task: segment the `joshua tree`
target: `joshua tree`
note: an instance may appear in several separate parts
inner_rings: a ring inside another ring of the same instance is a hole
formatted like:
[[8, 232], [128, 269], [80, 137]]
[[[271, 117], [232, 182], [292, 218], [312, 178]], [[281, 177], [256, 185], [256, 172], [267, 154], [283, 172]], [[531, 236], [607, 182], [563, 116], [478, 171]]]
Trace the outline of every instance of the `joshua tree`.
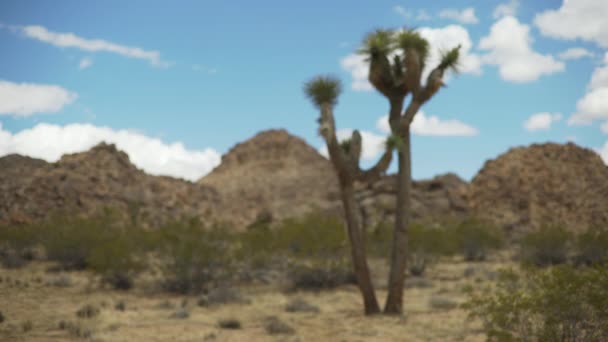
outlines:
[[338, 177], [351, 250], [352, 263], [358, 285], [364, 300], [364, 309], [366, 314], [375, 314], [380, 312], [369, 270], [366, 255], [365, 242], [360, 218], [358, 214], [358, 208], [355, 198], [354, 185], [355, 181], [370, 182], [376, 179], [387, 170], [392, 158], [392, 144], [387, 142], [385, 152], [375, 166], [365, 171], [361, 170], [359, 163], [362, 147], [362, 141], [360, 133], [355, 129], [350, 139], [340, 143], [337, 139], [333, 109], [337, 102], [338, 97], [341, 91], [341, 85], [339, 80], [330, 76], [317, 76], [305, 84], [304, 91], [315, 106], [320, 110], [319, 127], [319, 134], [325, 139], [330, 159]]
[[[364, 40], [363, 47], [358, 52], [366, 56], [369, 63], [369, 82], [390, 102], [389, 123], [398, 151], [398, 167], [396, 213], [391, 256], [391, 267], [389, 276], [388, 295], [384, 309], [385, 313], [398, 314], [402, 312], [407, 250], [407, 229], [410, 217], [411, 161], [410, 128], [414, 118], [421, 106], [432, 98], [444, 84], [443, 78], [448, 68], [456, 71], [459, 59], [460, 45], [442, 53], [440, 62], [429, 74], [424, 85], [421, 81], [429, 54], [429, 43], [414, 30], [377, 30], [369, 34]], [[403, 111], [405, 98], [411, 94], [407, 108]]]

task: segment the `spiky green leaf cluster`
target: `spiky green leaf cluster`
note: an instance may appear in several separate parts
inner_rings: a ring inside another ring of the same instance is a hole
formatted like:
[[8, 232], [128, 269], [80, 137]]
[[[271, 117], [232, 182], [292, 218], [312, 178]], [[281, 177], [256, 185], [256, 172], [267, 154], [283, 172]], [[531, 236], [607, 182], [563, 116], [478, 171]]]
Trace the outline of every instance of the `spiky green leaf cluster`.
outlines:
[[398, 136], [393, 134], [389, 136], [388, 136], [385, 142], [385, 145], [387, 149], [396, 150], [401, 150], [404, 148], [404, 144], [402, 139]]
[[340, 146], [346, 155], [350, 154], [351, 146], [351, 139], [349, 138], [341, 141], [340, 142]]
[[364, 40], [363, 47], [357, 51], [358, 53], [370, 56], [372, 57], [376, 55], [387, 55], [393, 50], [394, 46], [393, 37], [394, 33], [390, 30], [381, 29], [377, 29], [367, 35]]
[[315, 106], [320, 107], [326, 104], [332, 106], [336, 104], [342, 89], [341, 83], [339, 79], [333, 76], [327, 75], [320, 76], [317, 76], [304, 84], [304, 91], [307, 97], [312, 101]]
[[444, 70], [449, 69], [455, 72], [459, 72], [460, 53], [461, 45], [458, 46], [446, 52], [445, 51], [441, 53], [441, 61], [438, 67]]
[[429, 45], [428, 41], [421, 36], [418, 32], [411, 30], [405, 30], [400, 32], [396, 37], [397, 44], [402, 50], [406, 51], [410, 49], [414, 49], [419, 55], [420, 59], [424, 62], [428, 58], [429, 52]]

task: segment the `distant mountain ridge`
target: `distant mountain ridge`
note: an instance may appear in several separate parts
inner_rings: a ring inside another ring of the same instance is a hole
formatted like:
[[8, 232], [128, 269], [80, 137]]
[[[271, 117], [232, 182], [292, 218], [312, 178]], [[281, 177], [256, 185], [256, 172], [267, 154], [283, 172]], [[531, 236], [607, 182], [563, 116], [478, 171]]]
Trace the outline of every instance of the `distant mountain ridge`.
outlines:
[[[85, 152], [64, 155], [57, 163], [51, 163], [18, 155], [0, 157], [0, 222], [15, 224], [44, 220], [52, 213], [60, 211], [75, 215], [87, 216], [106, 207], [113, 208], [126, 220], [136, 220], [144, 225], [155, 226], [178, 219], [196, 217], [205, 222], [224, 222], [238, 229], [243, 229], [259, 219], [278, 221], [318, 210], [340, 215], [341, 211], [337, 182], [330, 162], [304, 141], [282, 129], [262, 131], [250, 139], [236, 145], [223, 156], [221, 164], [196, 183], [169, 177], [148, 175], [133, 165], [126, 154], [112, 145], [102, 143]], [[505, 228], [515, 230], [535, 228], [545, 223], [566, 225], [575, 231], [584, 226], [608, 224], [608, 169], [595, 152], [572, 144], [561, 145], [548, 143], [515, 148], [487, 162], [470, 184], [453, 174], [440, 175], [430, 180], [414, 181], [412, 193], [413, 218], [429, 222], [472, 215], [487, 219]], [[392, 221], [394, 214], [395, 175], [388, 175], [373, 184], [358, 185], [357, 196], [362, 217], [369, 226]]]

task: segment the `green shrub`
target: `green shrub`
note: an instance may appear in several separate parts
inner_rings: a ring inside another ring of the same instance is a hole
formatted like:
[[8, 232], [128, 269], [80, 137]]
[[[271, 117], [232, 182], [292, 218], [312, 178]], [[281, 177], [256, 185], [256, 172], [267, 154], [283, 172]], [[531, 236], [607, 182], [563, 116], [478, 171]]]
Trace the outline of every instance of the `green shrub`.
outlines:
[[90, 254], [95, 248], [111, 238], [110, 228], [106, 221], [93, 218], [86, 219], [76, 218], [55, 218], [45, 223], [41, 228], [41, 242], [46, 251], [48, 259], [59, 263], [63, 269], [83, 269], [87, 267]]
[[283, 222], [276, 232], [274, 245], [276, 249], [288, 252], [292, 257], [307, 259], [322, 259], [339, 257], [346, 255], [348, 248], [348, 243], [346, 239], [345, 229], [342, 223], [338, 218], [324, 215], [317, 213], [312, 213], [301, 218], [287, 220]]
[[451, 248], [449, 242], [449, 237], [444, 229], [440, 227], [432, 227], [420, 224], [412, 224], [408, 229], [408, 268], [411, 275], [420, 276], [424, 274], [426, 267], [437, 260], [442, 255], [450, 254]]
[[561, 227], [553, 226], [546, 226], [541, 228], [537, 231], [531, 232], [524, 236], [521, 242], [521, 258], [524, 263], [535, 265], [541, 267], [565, 263], [568, 259], [571, 247], [570, 242], [574, 239], [573, 235]]
[[603, 263], [608, 261], [608, 228], [593, 227], [578, 236], [576, 247], [576, 263], [581, 264], [590, 265]]
[[218, 286], [229, 279], [234, 262], [233, 251], [233, 242], [230, 235], [219, 227], [205, 229], [199, 222], [193, 221], [191, 222], [180, 222], [167, 225], [158, 231], [155, 238], [158, 254], [161, 259], [161, 266], [164, 277], [163, 286], [168, 291], [186, 294], [191, 293], [195, 294]]
[[356, 280], [355, 276], [351, 268], [349, 263], [345, 262], [327, 260], [323, 262], [319, 261], [311, 265], [301, 264], [297, 264], [290, 268], [288, 274], [288, 278], [291, 284], [289, 290], [317, 291], [337, 288], [337, 287], [349, 284], [355, 284]]
[[38, 234], [39, 228], [34, 225], [27, 225], [29, 226], [10, 227], [4, 226], [0, 226], [0, 263], [7, 268], [19, 268], [26, 265], [34, 256], [34, 250], [39, 241]]
[[138, 237], [145, 235], [134, 227], [127, 231], [116, 232], [105, 240], [101, 241], [92, 249], [87, 257], [86, 261], [89, 268], [101, 275], [102, 282], [110, 285], [116, 289], [127, 290], [133, 287], [134, 277], [146, 267], [142, 259], [143, 255], [142, 247], [138, 243]]
[[567, 265], [563, 265], [547, 269], [530, 268], [523, 272], [509, 270], [501, 272], [496, 286], [486, 288], [480, 292], [472, 292], [464, 307], [470, 311], [470, 315], [481, 319], [489, 341], [604, 341], [608, 339], [608, 273], [607, 267], [581, 268], [577, 269]]
[[489, 252], [501, 248], [504, 244], [504, 238], [501, 230], [487, 223], [482, 222], [475, 219], [467, 219], [458, 224], [450, 230], [451, 240], [454, 245], [455, 250], [463, 255], [466, 261], [481, 261], [485, 260]]

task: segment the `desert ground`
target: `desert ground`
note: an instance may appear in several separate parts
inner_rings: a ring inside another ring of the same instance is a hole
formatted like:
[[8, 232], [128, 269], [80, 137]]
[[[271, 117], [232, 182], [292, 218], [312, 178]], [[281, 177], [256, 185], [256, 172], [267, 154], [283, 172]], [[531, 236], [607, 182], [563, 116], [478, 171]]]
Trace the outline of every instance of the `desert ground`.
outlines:
[[[504, 266], [509, 258], [503, 254], [494, 256], [490, 261], [470, 263], [455, 257], [442, 260], [427, 271], [424, 277], [409, 277], [405, 297], [405, 315], [396, 317], [380, 315], [371, 317], [363, 316], [361, 298], [355, 285], [343, 286], [337, 289], [315, 292], [286, 292], [280, 284], [246, 285], [238, 288], [243, 298], [240, 302], [200, 307], [196, 296], [178, 296], [152, 290], [143, 283], [129, 291], [103, 289], [97, 285], [92, 274], [85, 271], [63, 273], [49, 271], [52, 263], [36, 261], [20, 269], [0, 268], [0, 307], [5, 320], [0, 326], [0, 340], [5, 341], [183, 341], [474, 341], [486, 340], [479, 322], [469, 319], [466, 311], [458, 307], [466, 298], [466, 288], [490, 284], [495, 278], [497, 269]], [[373, 260], [372, 264], [380, 301], [384, 300], [385, 292], [382, 283], [386, 270], [383, 260]], [[288, 312], [285, 305], [295, 300], [307, 302], [313, 309]], [[240, 326], [232, 329], [220, 326], [221, 320], [228, 326], [231, 320], [240, 322]], [[284, 323], [273, 329], [272, 320]]]

